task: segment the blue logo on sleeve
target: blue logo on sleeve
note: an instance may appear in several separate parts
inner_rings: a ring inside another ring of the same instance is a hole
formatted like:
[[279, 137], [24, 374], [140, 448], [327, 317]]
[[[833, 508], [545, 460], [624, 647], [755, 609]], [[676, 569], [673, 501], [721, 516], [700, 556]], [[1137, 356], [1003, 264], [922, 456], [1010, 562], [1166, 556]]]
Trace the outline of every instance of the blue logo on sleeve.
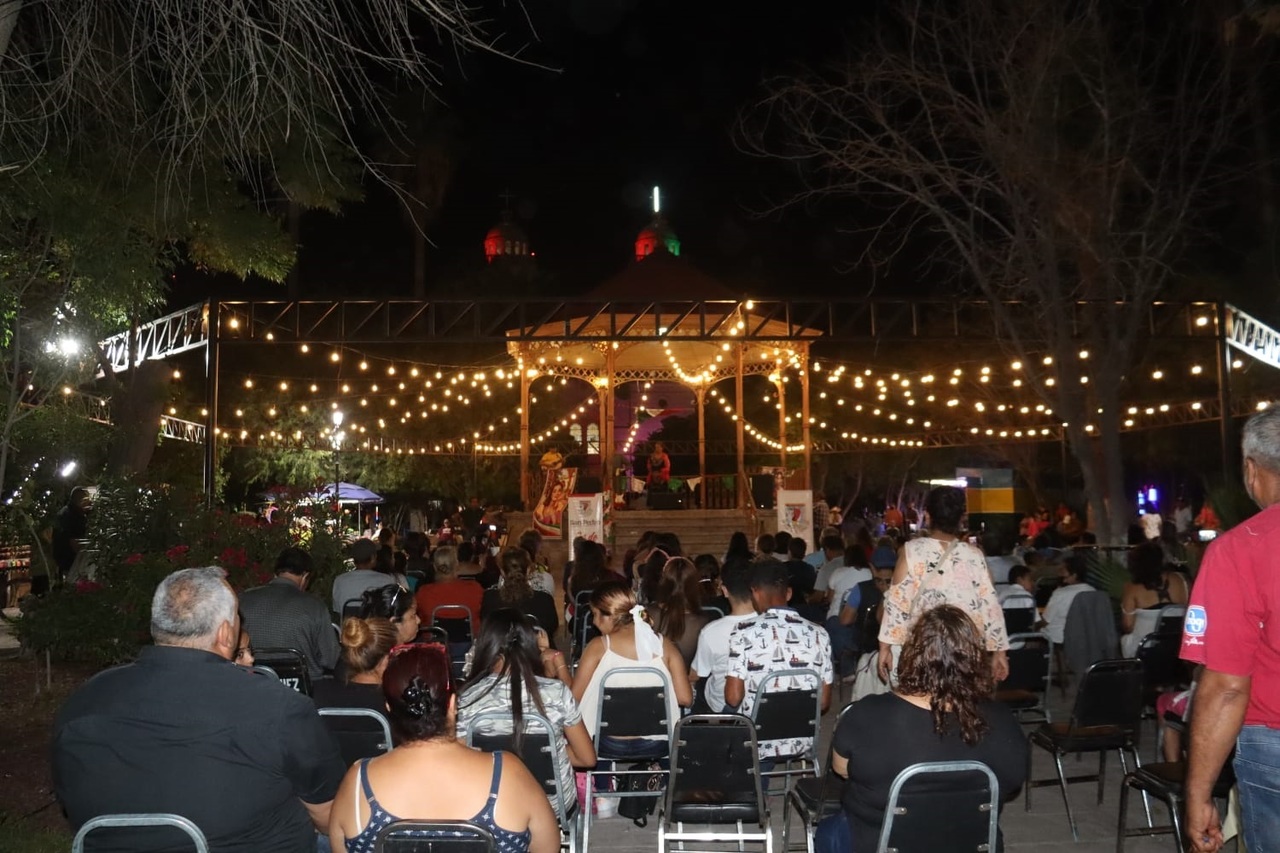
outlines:
[[1188, 607], [1184, 620], [1184, 631], [1187, 637], [1203, 637], [1207, 628], [1207, 614], [1203, 606], [1195, 605]]

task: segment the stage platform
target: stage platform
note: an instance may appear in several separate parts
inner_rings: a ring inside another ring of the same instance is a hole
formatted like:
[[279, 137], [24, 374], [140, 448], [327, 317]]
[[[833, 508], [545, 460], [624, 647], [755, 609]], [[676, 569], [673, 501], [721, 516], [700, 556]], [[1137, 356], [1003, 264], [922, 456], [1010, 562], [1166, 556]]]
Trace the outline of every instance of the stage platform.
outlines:
[[[620, 567], [622, 554], [631, 547], [644, 531], [673, 532], [679, 537], [686, 555], [693, 556], [703, 553], [710, 553], [721, 559], [733, 533], [740, 530], [746, 533], [753, 544], [758, 534], [776, 531], [776, 516], [774, 510], [713, 510], [685, 509], [679, 510], [626, 509], [613, 512], [615, 567]], [[568, 541], [546, 538], [544, 542], [544, 549], [553, 570], [559, 570], [568, 558], [569, 546]], [[508, 513], [509, 542], [515, 543], [523, 531], [531, 525], [531, 515], [527, 513]]]

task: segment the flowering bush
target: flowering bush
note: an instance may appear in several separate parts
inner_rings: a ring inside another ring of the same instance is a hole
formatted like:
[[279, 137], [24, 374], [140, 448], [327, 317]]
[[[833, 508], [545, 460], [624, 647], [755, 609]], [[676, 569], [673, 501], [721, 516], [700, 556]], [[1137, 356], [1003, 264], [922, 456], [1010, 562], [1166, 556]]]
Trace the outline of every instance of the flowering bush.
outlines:
[[123, 481], [101, 487], [88, 523], [90, 547], [96, 552], [97, 578], [62, 586], [34, 603], [14, 627], [25, 647], [106, 665], [132, 659], [149, 639], [150, 603], [156, 587], [166, 575], [181, 568], [215, 565], [225, 569], [230, 585], [238, 592], [270, 581], [277, 555], [288, 546], [301, 546], [310, 552], [316, 567], [310, 589], [327, 600], [333, 577], [342, 569], [342, 542], [323, 524], [296, 526], [291, 517], [276, 514], [276, 523], [264, 524], [251, 515], [206, 508], [198, 495], [183, 494], [168, 488]]

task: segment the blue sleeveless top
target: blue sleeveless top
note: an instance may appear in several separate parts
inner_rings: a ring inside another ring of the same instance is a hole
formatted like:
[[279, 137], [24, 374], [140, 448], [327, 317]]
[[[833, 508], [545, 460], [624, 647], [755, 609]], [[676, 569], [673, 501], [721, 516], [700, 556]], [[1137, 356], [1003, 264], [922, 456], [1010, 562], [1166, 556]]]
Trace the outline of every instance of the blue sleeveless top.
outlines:
[[[494, 752], [493, 757], [493, 771], [487, 800], [480, 812], [469, 820], [488, 830], [495, 838], [497, 853], [528, 853], [531, 836], [531, 831], [513, 832], [497, 825], [494, 814], [501, 776], [503, 752]], [[386, 811], [374, 796], [367, 778], [366, 768], [370, 758], [360, 761], [359, 774], [363, 791], [371, 811], [371, 817], [365, 828], [354, 838], [348, 840], [346, 846], [348, 853], [373, 853], [377, 835], [386, 826], [400, 819]], [[414, 836], [424, 836], [432, 833], [413, 833]], [[460, 833], [440, 833], [460, 835]]]

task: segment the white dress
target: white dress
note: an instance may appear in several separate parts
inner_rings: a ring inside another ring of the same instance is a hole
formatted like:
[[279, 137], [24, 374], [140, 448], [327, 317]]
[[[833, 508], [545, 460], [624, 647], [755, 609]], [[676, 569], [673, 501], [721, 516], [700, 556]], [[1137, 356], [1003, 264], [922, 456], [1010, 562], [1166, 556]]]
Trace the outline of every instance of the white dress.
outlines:
[[599, 714], [600, 685], [609, 671], [629, 667], [642, 667], [657, 671], [652, 675], [641, 673], [630, 673], [610, 679], [609, 684], [615, 686], [653, 686], [661, 683], [658, 672], [667, 679], [668, 735], [681, 714], [675, 695], [670, 672], [661, 654], [643, 662], [622, 656], [611, 648], [609, 635], [605, 635], [603, 639], [605, 646], [605, 651], [591, 678], [579, 704], [583, 720], [590, 734], [595, 737]]

